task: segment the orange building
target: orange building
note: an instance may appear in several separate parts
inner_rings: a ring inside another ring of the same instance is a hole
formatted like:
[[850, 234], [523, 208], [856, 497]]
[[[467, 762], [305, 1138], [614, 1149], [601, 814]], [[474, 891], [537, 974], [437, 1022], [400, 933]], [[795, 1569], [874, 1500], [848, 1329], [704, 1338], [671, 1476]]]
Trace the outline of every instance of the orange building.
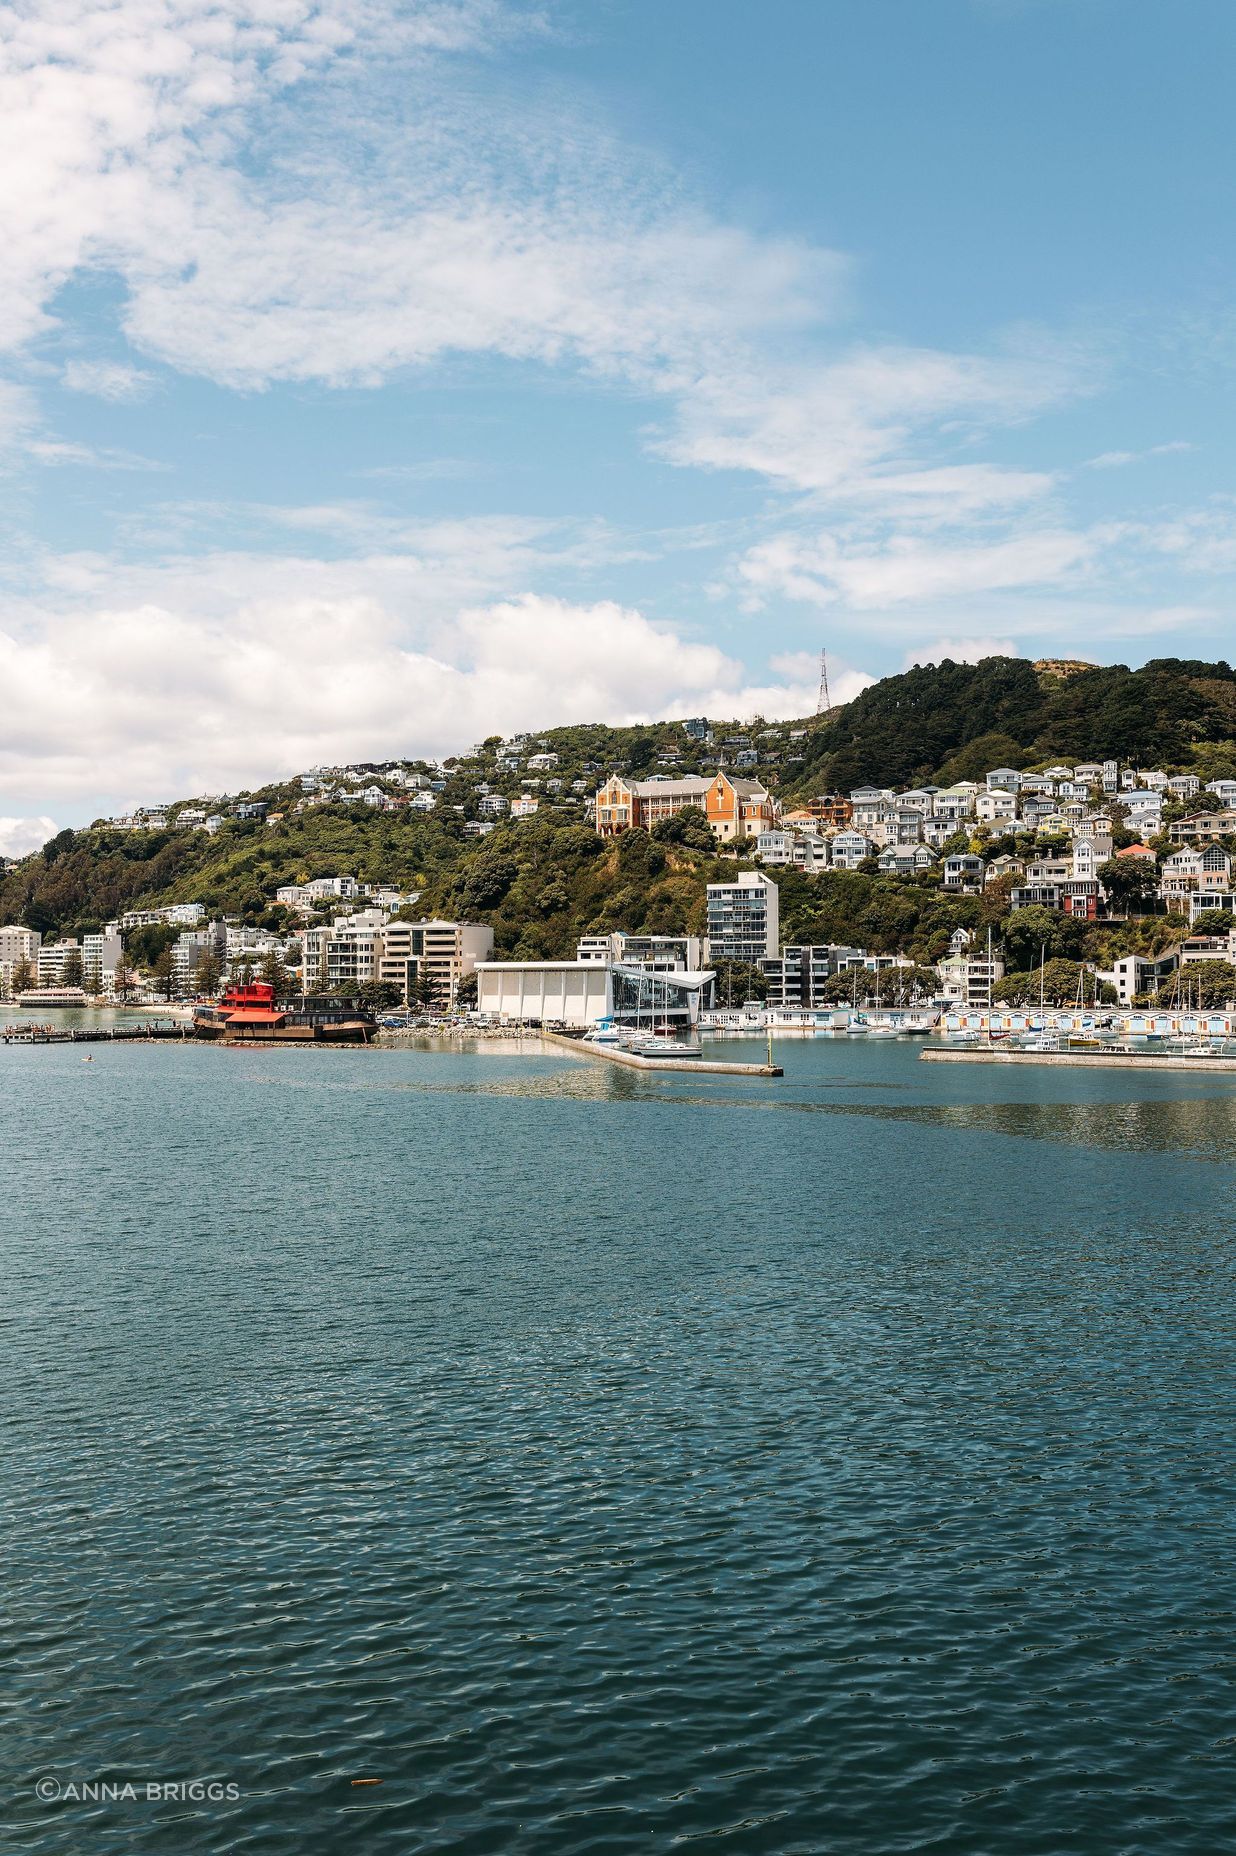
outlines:
[[849, 827], [853, 817], [853, 806], [849, 799], [838, 795], [826, 794], [808, 800], [806, 810], [824, 827], [842, 829]]
[[698, 776], [630, 781], [613, 774], [596, 793], [594, 822], [598, 834], [610, 838], [629, 828], [651, 829], [662, 820], [690, 807], [703, 811], [720, 841], [729, 841], [773, 828], [776, 821], [776, 804], [759, 781], [736, 779], [721, 771], [708, 779]]

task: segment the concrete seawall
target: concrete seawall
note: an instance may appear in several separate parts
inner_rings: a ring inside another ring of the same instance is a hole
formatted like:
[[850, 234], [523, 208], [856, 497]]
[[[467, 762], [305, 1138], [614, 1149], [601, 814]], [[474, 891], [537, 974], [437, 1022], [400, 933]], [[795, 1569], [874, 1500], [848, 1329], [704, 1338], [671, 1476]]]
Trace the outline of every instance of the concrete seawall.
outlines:
[[659, 1074], [668, 1072], [775, 1077], [783, 1075], [782, 1067], [776, 1065], [731, 1063], [698, 1059], [648, 1058], [602, 1045], [585, 1043], [582, 1038], [574, 1038], [558, 1033], [542, 1031], [541, 1036], [543, 1041], [565, 1049], [583, 1058], [595, 1058], [648, 1073]]
[[1086, 1051], [1035, 1052], [982, 1047], [969, 1049], [929, 1048], [920, 1052], [920, 1058], [926, 1062], [989, 1063], [1012, 1065], [1040, 1065], [1064, 1067], [1089, 1067], [1113, 1070], [1124, 1069], [1147, 1069], [1171, 1071], [1236, 1073], [1236, 1057], [1196, 1057], [1116, 1052]]

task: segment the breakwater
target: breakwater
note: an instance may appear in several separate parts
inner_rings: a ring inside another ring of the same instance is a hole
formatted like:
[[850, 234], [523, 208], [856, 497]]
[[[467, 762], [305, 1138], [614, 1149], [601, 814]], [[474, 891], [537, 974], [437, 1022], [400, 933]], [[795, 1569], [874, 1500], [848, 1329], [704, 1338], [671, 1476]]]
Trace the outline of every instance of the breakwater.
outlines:
[[607, 1046], [585, 1042], [583, 1038], [543, 1031], [541, 1035], [544, 1042], [567, 1049], [580, 1056], [594, 1058], [650, 1073], [675, 1072], [778, 1077], [784, 1074], [783, 1069], [775, 1064], [748, 1064], [689, 1058], [658, 1057], [648, 1058]]
[[1022, 1065], [1044, 1064], [1059, 1067], [1086, 1067], [1108, 1069], [1142, 1069], [1231, 1073], [1236, 1072], [1236, 1056], [1200, 1056], [1156, 1054], [1123, 1051], [1098, 1047], [1089, 1050], [1031, 1051], [992, 1046], [969, 1048], [936, 1047], [922, 1049], [920, 1059], [932, 1062], [987, 1063]]

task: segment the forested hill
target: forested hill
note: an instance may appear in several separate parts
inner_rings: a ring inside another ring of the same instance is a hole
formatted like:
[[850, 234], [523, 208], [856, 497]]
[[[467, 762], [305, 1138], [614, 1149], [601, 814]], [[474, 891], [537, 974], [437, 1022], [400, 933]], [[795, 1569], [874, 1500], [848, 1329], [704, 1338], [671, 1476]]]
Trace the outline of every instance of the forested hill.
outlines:
[[1230, 775], [1236, 762], [1236, 674], [1228, 663], [1158, 659], [1133, 672], [1124, 666], [1090, 667], [1065, 677], [1039, 671], [1027, 660], [995, 656], [972, 665], [947, 662], [883, 679], [811, 731], [805, 767], [795, 787], [846, 792], [861, 784], [904, 787], [930, 779], [942, 781], [979, 777], [991, 768], [1107, 759]]

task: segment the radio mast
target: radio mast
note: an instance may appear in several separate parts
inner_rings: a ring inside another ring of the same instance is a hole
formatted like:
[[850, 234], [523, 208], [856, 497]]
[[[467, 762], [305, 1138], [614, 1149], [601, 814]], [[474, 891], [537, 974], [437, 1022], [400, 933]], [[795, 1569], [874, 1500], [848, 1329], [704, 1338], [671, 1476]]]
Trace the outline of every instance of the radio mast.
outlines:
[[817, 715], [823, 715], [831, 714], [832, 706], [828, 680], [826, 650], [822, 649], [820, 655], [820, 676], [817, 706]]

